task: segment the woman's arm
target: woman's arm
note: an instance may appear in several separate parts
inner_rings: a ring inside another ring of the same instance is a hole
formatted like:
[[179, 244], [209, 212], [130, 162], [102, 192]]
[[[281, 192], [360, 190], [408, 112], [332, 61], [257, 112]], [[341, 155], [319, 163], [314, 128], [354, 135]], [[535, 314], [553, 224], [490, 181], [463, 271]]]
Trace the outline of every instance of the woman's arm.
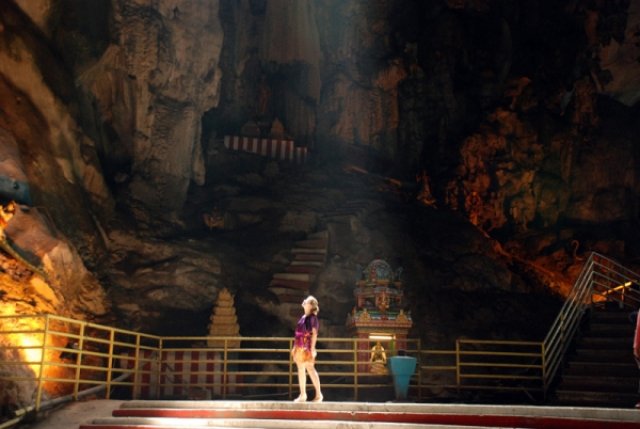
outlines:
[[317, 338], [318, 334], [318, 330], [315, 328], [313, 328], [311, 334], [311, 345], [310, 343], [312, 355], [315, 356], [317, 352], [316, 349]]

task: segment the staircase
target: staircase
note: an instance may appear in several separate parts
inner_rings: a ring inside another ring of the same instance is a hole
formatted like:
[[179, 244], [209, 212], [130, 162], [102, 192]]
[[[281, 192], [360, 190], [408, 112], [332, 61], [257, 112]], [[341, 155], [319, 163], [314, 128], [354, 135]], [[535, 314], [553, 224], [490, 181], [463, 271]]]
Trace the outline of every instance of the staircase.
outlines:
[[586, 316], [582, 328], [577, 337], [574, 350], [567, 355], [566, 363], [562, 371], [560, 382], [555, 392], [555, 403], [562, 405], [572, 405], [610, 407], [632, 407], [640, 398], [638, 391], [639, 372], [632, 353], [632, 347], [635, 323], [629, 319], [630, 309], [622, 310], [616, 306], [595, 306]]
[[296, 242], [291, 250], [293, 258], [283, 272], [273, 274], [268, 289], [278, 297], [280, 312], [290, 318], [293, 326], [302, 313], [301, 304], [304, 298], [310, 294], [311, 286], [315, 280], [317, 273], [323, 269], [328, 251], [329, 234], [326, 230], [309, 235], [306, 239]]
[[[303, 240], [297, 241], [290, 251], [292, 259], [284, 271], [273, 274], [268, 289], [278, 298], [278, 304], [271, 310], [280, 317], [287, 324], [293, 327], [302, 313], [300, 305], [303, 299], [313, 292], [313, 288], [317, 275], [324, 269], [329, 251], [330, 240], [340, 240], [342, 236], [350, 235], [355, 224], [363, 219], [372, 211], [380, 206], [371, 200], [363, 199], [351, 199], [336, 207], [330, 208], [321, 216], [322, 222], [326, 229], [309, 235]], [[268, 308], [268, 304], [263, 305]]]

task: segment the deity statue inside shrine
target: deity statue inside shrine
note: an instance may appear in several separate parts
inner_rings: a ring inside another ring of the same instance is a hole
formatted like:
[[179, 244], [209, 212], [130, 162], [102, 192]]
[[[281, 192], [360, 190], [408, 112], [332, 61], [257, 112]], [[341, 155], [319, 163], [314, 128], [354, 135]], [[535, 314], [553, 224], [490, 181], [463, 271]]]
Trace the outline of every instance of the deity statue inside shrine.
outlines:
[[379, 341], [371, 348], [370, 365], [371, 363], [370, 369], [372, 373], [379, 374], [386, 374], [388, 371], [386, 367], [387, 359], [386, 351]]

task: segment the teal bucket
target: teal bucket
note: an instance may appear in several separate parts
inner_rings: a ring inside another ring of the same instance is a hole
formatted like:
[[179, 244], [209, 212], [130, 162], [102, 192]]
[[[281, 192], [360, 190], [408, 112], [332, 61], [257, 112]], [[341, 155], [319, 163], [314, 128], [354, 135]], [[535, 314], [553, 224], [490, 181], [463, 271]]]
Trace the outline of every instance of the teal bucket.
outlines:
[[394, 388], [397, 401], [407, 399], [410, 380], [414, 373], [416, 366], [417, 359], [409, 356], [395, 356], [388, 359], [391, 373], [394, 383]]

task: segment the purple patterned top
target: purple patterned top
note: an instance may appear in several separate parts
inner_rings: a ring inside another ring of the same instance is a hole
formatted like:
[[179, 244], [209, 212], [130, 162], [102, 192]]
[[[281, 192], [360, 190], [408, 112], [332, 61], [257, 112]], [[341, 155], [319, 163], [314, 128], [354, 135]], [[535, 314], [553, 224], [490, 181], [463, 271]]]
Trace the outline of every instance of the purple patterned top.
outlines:
[[311, 350], [311, 337], [313, 329], [319, 330], [319, 321], [317, 315], [311, 314], [308, 316], [304, 315], [298, 320], [295, 332], [294, 346], [302, 348], [306, 350]]

